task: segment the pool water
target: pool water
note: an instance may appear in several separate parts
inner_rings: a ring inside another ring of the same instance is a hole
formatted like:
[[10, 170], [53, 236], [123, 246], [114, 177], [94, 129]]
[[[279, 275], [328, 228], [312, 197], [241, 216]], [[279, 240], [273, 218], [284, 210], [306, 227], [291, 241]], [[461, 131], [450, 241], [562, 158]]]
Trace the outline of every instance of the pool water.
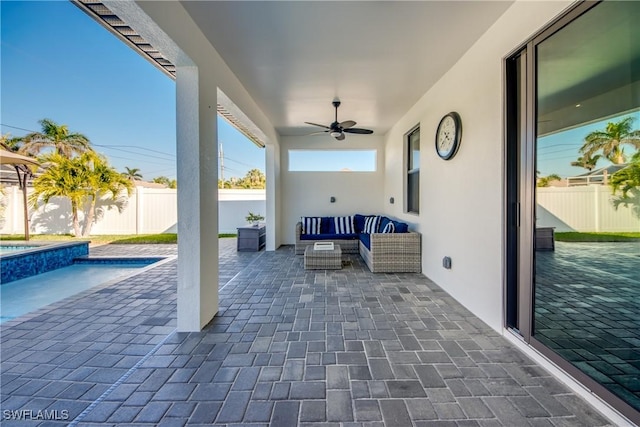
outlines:
[[77, 263], [70, 266], [61, 268], [26, 278], [7, 283], [0, 286], [0, 323], [20, 316], [78, 293], [115, 279], [123, 277], [148, 266], [150, 263], [106, 264]]

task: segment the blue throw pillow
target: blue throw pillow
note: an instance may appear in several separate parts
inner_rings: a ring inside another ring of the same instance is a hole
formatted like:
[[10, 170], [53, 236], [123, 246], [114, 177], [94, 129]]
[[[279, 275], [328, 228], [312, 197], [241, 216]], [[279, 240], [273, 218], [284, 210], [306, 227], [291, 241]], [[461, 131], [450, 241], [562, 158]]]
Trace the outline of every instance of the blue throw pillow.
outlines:
[[334, 219], [333, 217], [322, 217], [321, 222], [320, 233], [323, 234], [335, 234]]
[[396, 234], [397, 233], [406, 233], [409, 231], [408, 228], [408, 224], [398, 221], [393, 221], [394, 226]]
[[386, 223], [384, 227], [381, 226], [382, 228], [381, 232], [384, 233], [394, 233], [395, 231], [395, 226], [393, 221], [390, 221]]
[[320, 234], [321, 222], [321, 217], [301, 217], [302, 229], [302, 234]]
[[359, 233], [363, 232], [364, 228], [365, 216], [360, 214], [355, 214], [354, 217], [354, 222], [355, 230], [353, 230], [357, 233]]
[[377, 216], [367, 216], [369, 217], [365, 217], [365, 221], [364, 226], [363, 233], [369, 234], [378, 232], [379, 225], [381, 217]]
[[335, 234], [354, 234], [354, 216], [347, 216], [345, 217], [335, 217], [334, 222]]
[[379, 232], [384, 232], [381, 230], [384, 230], [388, 223], [392, 222], [392, 220], [385, 216], [383, 218], [382, 216], [379, 224], [378, 231]]

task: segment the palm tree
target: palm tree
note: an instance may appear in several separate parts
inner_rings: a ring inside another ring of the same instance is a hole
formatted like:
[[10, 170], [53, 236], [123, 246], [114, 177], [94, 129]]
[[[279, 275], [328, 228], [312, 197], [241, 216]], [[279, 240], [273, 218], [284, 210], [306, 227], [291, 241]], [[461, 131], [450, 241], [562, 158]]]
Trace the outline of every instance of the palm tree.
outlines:
[[[92, 151], [88, 151], [71, 159], [59, 153], [51, 153], [41, 158], [46, 169], [33, 181], [34, 191], [30, 199], [33, 206], [37, 207], [40, 199], [46, 204], [54, 197], [64, 197], [69, 199], [71, 204], [73, 230], [76, 237], [88, 236], [96, 216], [96, 206], [98, 201], [106, 196], [120, 209], [121, 204], [117, 203], [118, 196], [125, 190], [129, 193], [132, 188], [131, 182], [111, 167], [103, 157]], [[80, 228], [79, 213], [86, 205], [87, 213], [85, 217], [84, 232]]]
[[142, 180], [143, 177], [141, 173], [139, 168], [130, 168], [125, 166], [125, 172], [122, 172], [122, 175], [132, 181], [141, 180]]
[[598, 161], [602, 156], [598, 153], [596, 156], [590, 157], [586, 155], [580, 156], [575, 162], [571, 162], [571, 166], [581, 167], [591, 171], [595, 168]]
[[177, 180], [175, 179], [172, 180], [165, 176], [158, 176], [160, 177], [153, 178], [152, 182], [162, 184], [166, 186], [171, 189], [176, 189], [177, 187]]
[[119, 173], [109, 165], [105, 158], [94, 152], [85, 152], [77, 160], [83, 162], [88, 171], [88, 178], [86, 195], [88, 199], [89, 205], [83, 233], [83, 237], [88, 237], [96, 217], [96, 210], [97, 202], [102, 199], [107, 198], [121, 211], [125, 204], [123, 200], [118, 200], [119, 196], [125, 191], [129, 197], [133, 188], [133, 184], [131, 179]]
[[554, 181], [560, 181], [562, 178], [557, 174], [550, 174], [550, 175], [543, 177], [539, 177], [537, 180], [537, 187], [549, 187], [551, 182]]
[[629, 197], [628, 193], [633, 190], [640, 189], [640, 150], [634, 154], [634, 155], [630, 164], [626, 167], [614, 173], [610, 179], [610, 184], [615, 195], [619, 190], [622, 194], [621, 198], [625, 199]]
[[19, 151], [22, 143], [22, 138], [18, 137], [11, 137], [10, 133], [0, 135], [0, 146], [10, 151], [17, 152]]
[[585, 142], [579, 151], [589, 158], [593, 157], [597, 152], [601, 151], [603, 156], [614, 164], [621, 164], [625, 163], [626, 159], [623, 146], [628, 145], [640, 150], [640, 130], [632, 130], [632, 124], [635, 117], [629, 116], [617, 122], [609, 122], [604, 131], [595, 131], [588, 134], [585, 138]]
[[266, 179], [264, 173], [258, 169], [255, 168], [248, 171], [245, 176], [244, 181], [245, 181], [243, 186], [246, 188], [254, 188], [258, 189], [261, 188], [265, 188]]
[[53, 148], [57, 154], [70, 158], [75, 154], [79, 154], [92, 150], [89, 139], [85, 135], [78, 133], [70, 133], [66, 125], [60, 125], [49, 119], [44, 119], [39, 121], [42, 128], [42, 132], [34, 132], [27, 135], [22, 138], [23, 145], [20, 151], [25, 154], [34, 156], [39, 154], [44, 149], [49, 148]]
[[79, 217], [79, 211], [86, 196], [86, 183], [88, 179], [86, 169], [83, 165], [56, 152], [44, 156], [41, 161], [45, 168], [43, 172], [33, 181], [34, 193], [31, 195], [30, 202], [37, 209], [39, 200], [42, 200], [46, 205], [53, 197], [64, 197], [69, 199], [71, 204], [72, 220], [73, 229], [76, 237], [81, 237], [81, 231]]

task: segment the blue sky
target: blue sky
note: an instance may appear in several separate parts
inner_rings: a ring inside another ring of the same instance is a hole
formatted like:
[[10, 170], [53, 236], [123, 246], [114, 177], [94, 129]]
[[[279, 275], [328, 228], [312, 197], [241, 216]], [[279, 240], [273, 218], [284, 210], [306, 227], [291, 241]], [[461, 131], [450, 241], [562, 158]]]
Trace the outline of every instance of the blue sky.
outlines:
[[[68, 1], [1, 1], [0, 88], [0, 132], [20, 136], [32, 131], [40, 131], [39, 120], [49, 118], [60, 124], [66, 124], [72, 132], [79, 132], [89, 137], [96, 150], [106, 155], [113, 166], [120, 171], [127, 167], [140, 169], [144, 178], [149, 180], [162, 175], [176, 179], [175, 96], [175, 82]], [[238, 132], [224, 120], [218, 119], [218, 137], [224, 148], [225, 178], [244, 176], [249, 169], [256, 168], [265, 171], [265, 150], [257, 147]]]
[[[557, 174], [562, 177], [575, 176], [588, 172], [585, 168], [571, 166], [571, 162], [575, 161], [582, 155], [578, 152], [584, 143], [584, 138], [590, 133], [597, 130], [605, 130], [607, 123], [612, 122], [616, 122], [628, 116], [634, 117], [634, 129], [637, 129], [640, 124], [640, 112], [634, 112], [625, 114], [572, 129], [560, 132], [537, 139], [537, 165], [536, 169], [540, 172], [540, 176], [547, 176], [551, 174]], [[609, 161], [602, 159], [597, 162], [597, 168], [605, 167], [611, 164]], [[635, 152], [632, 146], [627, 146], [624, 151], [629, 157]]]

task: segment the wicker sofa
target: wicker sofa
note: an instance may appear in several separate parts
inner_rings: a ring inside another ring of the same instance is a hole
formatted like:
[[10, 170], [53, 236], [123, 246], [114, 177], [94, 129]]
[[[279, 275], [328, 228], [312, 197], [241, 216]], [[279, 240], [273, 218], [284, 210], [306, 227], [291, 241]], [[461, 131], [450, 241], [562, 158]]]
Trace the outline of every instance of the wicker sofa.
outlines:
[[[362, 224], [364, 215], [354, 215], [354, 233], [342, 234], [336, 234], [334, 229], [324, 225], [324, 230], [317, 234], [304, 233], [302, 222], [297, 222], [295, 230], [296, 237], [295, 248], [295, 253], [299, 255], [304, 254], [306, 247], [312, 245], [316, 242], [329, 240], [340, 245], [343, 253], [360, 254], [368, 267], [373, 273], [384, 272], [421, 272], [421, 237], [420, 233], [409, 231], [406, 224], [381, 216], [380, 224], [384, 226], [385, 222], [393, 222], [398, 227], [396, 232], [383, 232], [383, 227], [377, 228], [377, 232], [365, 233]], [[323, 224], [329, 224], [334, 217], [323, 217]]]

